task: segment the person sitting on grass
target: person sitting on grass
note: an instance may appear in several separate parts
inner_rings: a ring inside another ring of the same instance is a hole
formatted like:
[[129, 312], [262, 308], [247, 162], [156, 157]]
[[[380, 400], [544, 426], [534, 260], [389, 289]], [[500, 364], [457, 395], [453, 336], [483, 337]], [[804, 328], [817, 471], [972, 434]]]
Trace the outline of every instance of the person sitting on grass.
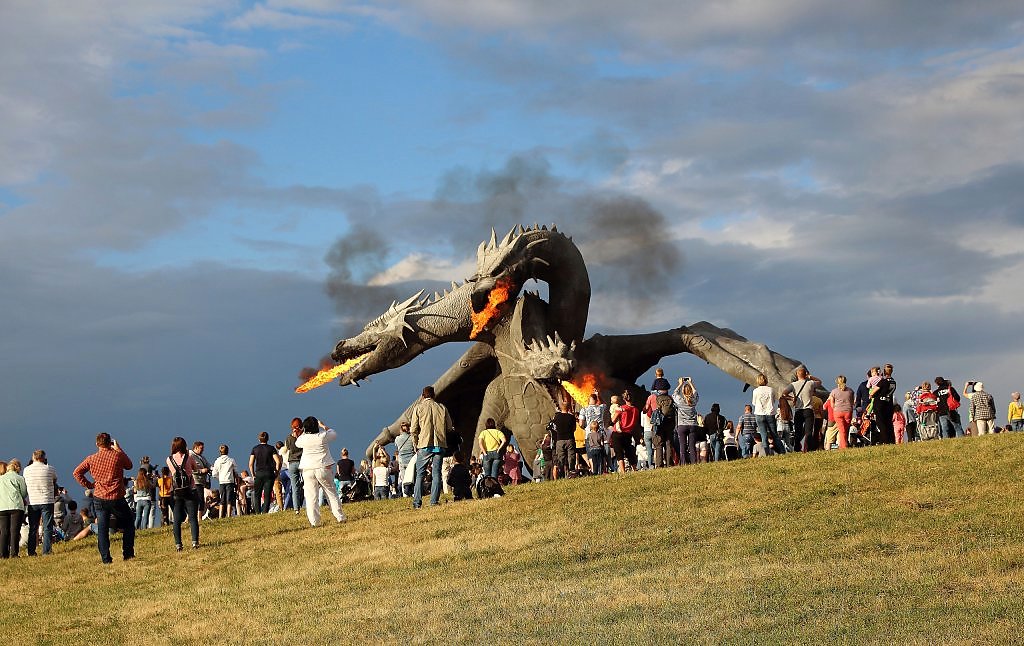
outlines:
[[452, 491], [453, 497], [455, 501], [472, 499], [471, 488], [471, 476], [465, 464], [465, 459], [462, 454], [457, 452], [453, 457], [453, 464], [448, 476], [447, 481]]

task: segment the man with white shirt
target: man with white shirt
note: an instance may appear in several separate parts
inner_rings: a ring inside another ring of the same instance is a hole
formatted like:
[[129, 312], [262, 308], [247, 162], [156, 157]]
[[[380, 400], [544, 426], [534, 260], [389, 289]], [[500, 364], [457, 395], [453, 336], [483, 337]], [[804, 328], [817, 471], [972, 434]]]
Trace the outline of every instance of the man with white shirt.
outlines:
[[28, 493], [28, 508], [29, 532], [27, 550], [29, 556], [36, 556], [36, 551], [40, 525], [42, 523], [42, 555], [50, 554], [54, 525], [54, 497], [57, 480], [56, 470], [47, 463], [45, 451], [37, 449], [33, 454], [33, 462], [24, 469], [23, 476], [26, 482]]

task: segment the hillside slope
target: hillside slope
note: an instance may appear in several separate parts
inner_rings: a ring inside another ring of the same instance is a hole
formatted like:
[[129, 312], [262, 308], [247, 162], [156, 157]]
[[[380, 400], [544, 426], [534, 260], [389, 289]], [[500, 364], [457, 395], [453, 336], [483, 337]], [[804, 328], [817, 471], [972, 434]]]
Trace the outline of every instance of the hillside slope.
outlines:
[[4, 561], [0, 628], [17, 643], [351, 643], [355, 642], [640, 643], [666, 642], [809, 643], [1019, 643], [1024, 615], [1024, 533], [1020, 458], [1024, 445], [1024, 434], [713, 464], [517, 487], [502, 499], [454, 503], [415, 512], [402, 500], [346, 505], [347, 523], [310, 529], [304, 517], [289, 513], [203, 523], [201, 550], [175, 553], [168, 529], [140, 532], [135, 561], [101, 566], [93, 539], [56, 547], [53, 557]]

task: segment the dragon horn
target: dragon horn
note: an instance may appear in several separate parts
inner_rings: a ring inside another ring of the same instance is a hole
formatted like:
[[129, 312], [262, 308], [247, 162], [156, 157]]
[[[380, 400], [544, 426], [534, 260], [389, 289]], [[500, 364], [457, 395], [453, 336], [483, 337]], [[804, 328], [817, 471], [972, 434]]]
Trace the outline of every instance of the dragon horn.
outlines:
[[492, 226], [491, 231], [490, 241], [487, 248], [493, 249], [497, 247], [496, 235], [495, 231]]

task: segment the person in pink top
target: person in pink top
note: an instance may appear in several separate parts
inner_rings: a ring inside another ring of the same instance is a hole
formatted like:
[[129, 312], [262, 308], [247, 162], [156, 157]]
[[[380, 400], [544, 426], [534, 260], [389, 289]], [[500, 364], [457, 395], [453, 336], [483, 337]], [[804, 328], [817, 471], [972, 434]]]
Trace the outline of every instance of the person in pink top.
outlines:
[[[198, 501], [194, 483], [193, 472], [196, 468], [195, 462], [189, 453], [185, 439], [181, 437], [175, 437], [172, 441], [170, 450], [171, 454], [167, 459], [167, 465], [171, 472], [175, 487], [173, 491], [173, 534], [176, 550], [182, 551], [181, 526], [187, 514], [190, 529], [193, 549], [199, 549], [199, 532]], [[178, 486], [181, 484], [189, 484], [192, 486]], [[181, 472], [186, 477], [180, 478]]]
[[838, 448], [842, 450], [848, 448], [849, 429], [852, 421], [855, 397], [854, 391], [848, 387], [845, 375], [838, 375], [836, 379], [836, 388], [832, 390], [826, 402], [826, 406], [830, 406], [837, 430], [838, 436]]

